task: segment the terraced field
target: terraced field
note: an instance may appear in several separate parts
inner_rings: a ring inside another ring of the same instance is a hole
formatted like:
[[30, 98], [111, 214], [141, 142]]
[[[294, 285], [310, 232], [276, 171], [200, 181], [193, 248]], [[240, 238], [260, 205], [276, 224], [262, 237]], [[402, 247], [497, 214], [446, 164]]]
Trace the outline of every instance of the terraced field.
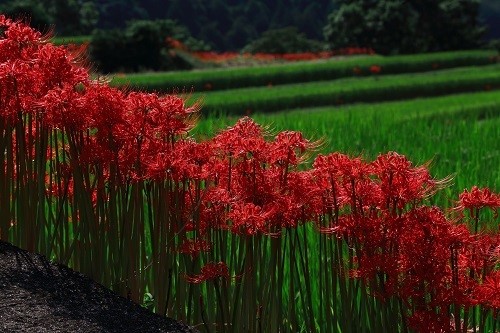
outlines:
[[161, 91], [165, 92], [180, 91], [192, 91], [196, 92], [231, 89], [246, 87], [265, 87], [286, 84], [320, 81], [325, 81], [348, 77], [359, 77], [375, 75], [410, 73], [434, 71], [440, 69], [453, 68], [465, 66], [482, 66], [492, 64], [497, 61], [497, 52], [480, 50], [478, 51], [444, 52], [421, 55], [406, 55], [389, 57], [375, 56], [358, 56], [333, 58], [327, 61], [299, 62], [252, 67], [226, 68], [207, 70], [172, 72], [124, 74], [114, 76], [111, 84], [116, 85], [126, 85], [132, 88], [147, 91]]

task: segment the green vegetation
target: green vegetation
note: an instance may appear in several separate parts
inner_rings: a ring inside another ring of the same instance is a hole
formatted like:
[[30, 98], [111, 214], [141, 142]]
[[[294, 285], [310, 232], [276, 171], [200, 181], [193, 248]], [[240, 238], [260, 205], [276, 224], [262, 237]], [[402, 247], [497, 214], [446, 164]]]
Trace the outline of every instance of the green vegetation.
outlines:
[[464, 66], [473, 66], [486, 65], [496, 61], [497, 51], [478, 50], [476, 51], [446, 52], [417, 55], [408, 55], [388, 57], [376, 56], [370, 56], [350, 57], [342, 60], [334, 59], [318, 62], [305, 62], [257, 67], [251, 67], [184, 72], [144, 73], [132, 74], [120, 77], [114, 77], [111, 83], [115, 85], [125, 85], [131, 88], [146, 91], [159, 91], [168, 92], [185, 90], [199, 92], [207, 89], [212, 90], [231, 89], [245, 87], [274, 85], [325, 80], [331, 80], [344, 77], [370, 75], [370, 67], [374, 65], [380, 66], [383, 74], [390, 74], [416, 72], [431, 71], [437, 68], [443, 69]]
[[204, 104], [204, 112], [208, 113], [245, 114], [257, 112], [268, 112], [294, 108], [362, 102], [373, 102], [449, 94], [470, 91], [490, 90], [500, 87], [500, 65], [493, 65], [486, 67], [469, 67], [437, 71], [431, 73], [403, 74], [364, 78], [351, 78], [328, 81], [322, 81], [300, 84], [293, 84], [267, 88], [245, 88], [207, 93], [195, 96], [203, 96]]
[[373, 48], [377, 53], [384, 54], [414, 53], [450, 50], [459, 50], [476, 48], [481, 45], [485, 29], [479, 25], [478, 16], [480, 5], [480, 0], [463, 0], [459, 1], [437, 0], [428, 1], [418, 0], [401, 1], [397, 0], [370, 1], [362, 0], [334, 0], [339, 7], [328, 18], [328, 23], [325, 28], [325, 37], [330, 43], [332, 48], [338, 48], [356, 46]]
[[11, 18], [18, 18], [28, 21], [30, 25], [38, 30], [45, 32], [52, 30], [58, 35], [68, 36], [89, 34], [96, 26], [99, 20], [100, 10], [102, 10], [101, 4], [94, 0], [5, 0], [0, 2], [0, 12]]
[[91, 37], [91, 56], [96, 66], [101, 73], [107, 73], [119, 71], [161, 70], [184, 69], [189, 69], [193, 67], [184, 59], [169, 52], [171, 48], [169, 41], [178, 40], [188, 45], [191, 50], [204, 49], [204, 44], [192, 38], [187, 30], [183, 27], [178, 26], [174, 20], [135, 20], [127, 22], [125, 29], [102, 30], [98, 29], [94, 30]]
[[318, 52], [326, 49], [326, 45], [319, 41], [307, 39], [307, 38], [304, 34], [299, 32], [296, 27], [289, 27], [287, 28], [267, 30], [257, 39], [248, 44], [242, 51], [252, 53], [263, 53], [280, 54], [306, 52]]
[[78, 36], [56, 37], [58, 36], [51, 38], [51, 42], [56, 45], [63, 45], [72, 44], [79, 45], [92, 42], [91, 41], [91, 37], [88, 35], [80, 35], [82, 36]]

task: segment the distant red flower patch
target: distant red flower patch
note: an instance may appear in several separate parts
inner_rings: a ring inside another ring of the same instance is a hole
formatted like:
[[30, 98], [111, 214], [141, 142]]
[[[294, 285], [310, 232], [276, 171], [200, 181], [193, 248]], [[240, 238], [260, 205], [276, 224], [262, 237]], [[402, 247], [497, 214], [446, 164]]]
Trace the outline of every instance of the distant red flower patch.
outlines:
[[298, 61], [303, 61], [323, 59], [327, 59], [336, 56], [345, 56], [366, 54], [371, 55], [375, 54], [373, 50], [368, 48], [346, 48], [332, 51], [314, 52], [290, 53], [279, 54], [271, 53], [257, 53], [253, 54], [247, 53], [227, 52], [219, 53], [211, 51], [203, 51], [191, 52], [191, 55], [202, 61], [211, 62], [217, 62], [217, 63], [234, 60], [239, 57], [259, 61], [285, 61], [289, 62]]
[[377, 65], [371, 65], [369, 69], [370, 73], [376, 75], [374, 74], [378, 74], [381, 73], [382, 69], [382, 67]]

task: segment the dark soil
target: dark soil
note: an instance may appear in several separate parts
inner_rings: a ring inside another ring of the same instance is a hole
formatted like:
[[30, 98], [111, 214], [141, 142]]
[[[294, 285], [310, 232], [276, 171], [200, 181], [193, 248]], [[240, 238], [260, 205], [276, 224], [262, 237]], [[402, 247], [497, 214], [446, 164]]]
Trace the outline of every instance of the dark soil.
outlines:
[[37, 333], [48, 332], [52, 333], [63, 332], [135, 332], [139, 333], [158, 332], [197, 332], [197, 331], [172, 319], [154, 314], [138, 305], [114, 293], [81, 274], [70, 269], [65, 266], [52, 264], [43, 256], [22, 250], [0, 240], [0, 332], [13, 333], [24, 332]]

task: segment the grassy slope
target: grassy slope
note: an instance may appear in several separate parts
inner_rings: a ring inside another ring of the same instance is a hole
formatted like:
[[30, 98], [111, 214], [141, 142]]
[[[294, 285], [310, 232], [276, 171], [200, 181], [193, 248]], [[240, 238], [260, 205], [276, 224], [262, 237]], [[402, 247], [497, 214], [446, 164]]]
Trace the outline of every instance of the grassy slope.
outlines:
[[500, 65], [491, 65], [486, 67], [467, 67], [455, 69], [442, 70], [429, 73], [412, 73], [363, 78], [350, 78], [328, 81], [323, 81], [262, 88], [258, 87], [234, 89], [193, 95], [204, 99], [204, 113], [219, 112], [226, 114], [244, 114], [250, 112], [267, 112], [293, 108], [340, 104], [358, 102], [371, 102], [439, 95], [495, 88], [500, 86]]

